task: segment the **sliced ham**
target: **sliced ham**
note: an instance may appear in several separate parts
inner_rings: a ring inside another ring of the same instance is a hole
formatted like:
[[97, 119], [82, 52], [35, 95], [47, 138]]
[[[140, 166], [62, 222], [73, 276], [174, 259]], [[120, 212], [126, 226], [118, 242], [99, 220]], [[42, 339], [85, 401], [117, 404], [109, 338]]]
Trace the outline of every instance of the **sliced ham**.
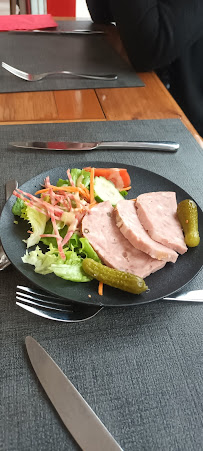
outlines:
[[146, 253], [152, 257], [156, 259], [175, 263], [179, 255], [173, 250], [153, 240], [146, 231], [139, 220], [135, 206], [135, 202], [132, 200], [122, 200], [118, 202], [115, 210], [116, 214], [116, 223], [124, 237], [136, 248]]
[[166, 262], [152, 258], [144, 252], [134, 248], [126, 238], [122, 234], [116, 224], [115, 220], [114, 209], [108, 200], [97, 205], [90, 210], [82, 220], [82, 233], [88, 240], [101, 259], [106, 265], [122, 271], [128, 272], [144, 278], [148, 276], [152, 273], [164, 267]]
[[185, 253], [187, 251], [187, 247], [184, 241], [184, 238], [181, 226], [177, 217], [177, 209], [176, 192], [153, 192], [142, 194], [138, 196], [135, 204], [139, 220], [152, 239], [172, 249], [181, 254]]

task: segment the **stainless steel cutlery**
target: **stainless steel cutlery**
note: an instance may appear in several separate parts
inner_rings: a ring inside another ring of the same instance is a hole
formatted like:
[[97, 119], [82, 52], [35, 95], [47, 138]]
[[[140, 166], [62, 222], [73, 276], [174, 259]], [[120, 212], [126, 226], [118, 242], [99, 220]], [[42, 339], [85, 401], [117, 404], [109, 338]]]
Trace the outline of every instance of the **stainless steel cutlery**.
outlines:
[[184, 302], [203, 302], [203, 290], [189, 290], [191, 291], [187, 291], [179, 293], [180, 292], [175, 293], [171, 296], [163, 298], [163, 300], [168, 300]]
[[101, 35], [105, 34], [105, 32], [101, 30], [88, 30], [84, 29], [64, 30], [47, 30], [37, 29], [35, 30], [15, 30], [9, 31], [9, 33], [26, 34], [37, 34], [35, 33], [41, 34], [58, 35]]
[[[104, 308], [101, 306], [75, 303], [47, 293], [43, 291], [19, 285], [16, 290], [17, 305], [26, 310], [39, 316], [56, 321], [67, 322], [77, 322], [84, 321], [93, 317]], [[163, 301], [169, 300], [174, 301], [203, 303], [203, 290], [192, 290], [182, 293], [176, 293], [169, 297], [162, 298]]]
[[25, 342], [29, 357], [34, 370], [40, 382], [53, 405], [67, 428], [83, 451], [122, 451], [120, 446], [84, 399], [58, 366], [45, 350], [40, 345], [36, 340], [29, 336], [27, 336]]
[[57, 71], [49, 72], [38, 74], [32, 74], [25, 72], [7, 64], [8, 63], [2, 62], [2, 67], [9, 72], [18, 77], [27, 81], [31, 82], [35, 82], [43, 79], [50, 76], [59, 75], [85, 79], [100, 80], [113, 81], [117, 79], [118, 78], [116, 74], [103, 74], [99, 75], [95, 74], [83, 74], [65, 70], [66, 71]]
[[[15, 180], [10, 180], [6, 183], [5, 188], [5, 194], [6, 202], [11, 195], [12, 195], [13, 191], [18, 185], [17, 181]], [[6, 255], [0, 241], [0, 270], [2, 270], [6, 268], [10, 263], [10, 262]]]
[[166, 142], [160, 141], [139, 141], [117, 142], [54, 142], [50, 141], [44, 142], [26, 141], [28, 142], [13, 142], [9, 143], [11, 146], [19, 148], [26, 148], [42, 150], [78, 151], [97, 150], [107, 150], [109, 151], [114, 149], [123, 151], [124, 150], [147, 150], [158, 151], [175, 152], [179, 149], [179, 144], [175, 142], [171, 142], [167, 141]]
[[102, 310], [103, 307], [94, 305], [74, 303], [66, 299], [60, 298], [36, 289], [32, 289], [28, 287], [24, 286], [17, 286], [16, 295], [17, 300], [16, 304], [26, 310], [39, 316], [49, 319], [57, 321], [66, 322], [79, 322], [87, 320], [93, 317]]

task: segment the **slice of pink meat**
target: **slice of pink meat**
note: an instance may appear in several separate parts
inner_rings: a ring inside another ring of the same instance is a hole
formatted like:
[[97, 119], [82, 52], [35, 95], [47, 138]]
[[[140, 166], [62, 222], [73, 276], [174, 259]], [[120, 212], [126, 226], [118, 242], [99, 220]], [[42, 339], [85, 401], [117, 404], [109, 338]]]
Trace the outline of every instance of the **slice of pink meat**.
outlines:
[[115, 210], [116, 212], [116, 223], [124, 237], [128, 239], [131, 244], [136, 248], [148, 254], [153, 258], [164, 261], [169, 262], [169, 261], [175, 263], [179, 255], [173, 250], [153, 240], [146, 231], [139, 220], [135, 206], [135, 202], [132, 200], [122, 200], [117, 203]]
[[135, 203], [139, 220], [152, 239], [172, 249], [181, 254], [185, 253], [187, 250], [182, 229], [177, 216], [177, 209], [176, 192], [152, 192], [139, 195]]
[[83, 236], [87, 238], [94, 249], [102, 260], [106, 265], [122, 271], [128, 272], [141, 277], [144, 278], [148, 276], [152, 273], [164, 267], [166, 262], [152, 258], [144, 252], [134, 248], [126, 238], [122, 234], [116, 224], [114, 209], [108, 200], [97, 205], [90, 210], [82, 220], [82, 230]]

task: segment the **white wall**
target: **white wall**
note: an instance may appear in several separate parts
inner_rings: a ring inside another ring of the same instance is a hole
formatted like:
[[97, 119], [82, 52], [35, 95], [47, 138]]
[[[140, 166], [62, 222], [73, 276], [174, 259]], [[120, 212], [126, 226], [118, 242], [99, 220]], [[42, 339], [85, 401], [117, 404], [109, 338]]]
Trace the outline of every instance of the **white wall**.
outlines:
[[90, 18], [89, 12], [86, 5], [86, 1], [84, 0], [76, 0], [76, 17], [79, 18], [87, 18], [91, 19]]
[[10, 4], [9, 0], [0, 0], [0, 15], [5, 15], [10, 14]]

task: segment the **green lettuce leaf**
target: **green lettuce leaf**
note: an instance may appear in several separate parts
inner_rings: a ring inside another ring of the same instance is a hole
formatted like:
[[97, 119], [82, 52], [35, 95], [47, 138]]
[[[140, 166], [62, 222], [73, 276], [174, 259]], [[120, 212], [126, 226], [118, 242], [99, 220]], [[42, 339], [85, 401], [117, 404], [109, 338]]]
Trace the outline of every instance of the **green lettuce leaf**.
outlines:
[[77, 185], [77, 181], [80, 176], [82, 171], [81, 170], [77, 168], [73, 168], [71, 171], [71, 176], [75, 185], [76, 187]]
[[72, 250], [76, 252], [77, 254], [81, 246], [80, 239], [78, 233], [74, 232], [67, 244], [70, 250]]
[[37, 245], [35, 250], [28, 252], [26, 249], [26, 252], [22, 259], [23, 262], [35, 266], [35, 272], [38, 273], [45, 275], [53, 272], [50, 265], [60, 263], [58, 264], [63, 264], [64, 260], [63, 261], [59, 255], [58, 257], [58, 252], [56, 248], [56, 253], [54, 252], [54, 248], [50, 250], [44, 254], [41, 249]]
[[[42, 237], [41, 236], [40, 241], [44, 243], [45, 245], [50, 246], [50, 243], [53, 247], [57, 248], [57, 243], [56, 238], [46, 237]], [[53, 232], [53, 228], [51, 220], [49, 219], [46, 224], [44, 232], [44, 234], [52, 234]], [[59, 229], [59, 233], [62, 238], [64, 238], [67, 232], [67, 226], [66, 224], [63, 228]]]
[[73, 251], [65, 251], [66, 260], [63, 260], [57, 252], [59, 251], [51, 246], [50, 250], [44, 254], [38, 245], [35, 250], [30, 252], [26, 251], [26, 253], [22, 258], [23, 262], [35, 266], [35, 272], [45, 275], [50, 273], [54, 273], [58, 277], [75, 282], [86, 282], [91, 280], [91, 278], [85, 274], [82, 268], [82, 261], [84, 260]]
[[76, 186], [78, 186], [81, 182], [85, 187], [89, 188], [90, 182], [90, 173], [84, 170], [81, 170], [77, 168], [75, 168], [71, 170], [71, 176]]
[[89, 189], [90, 185], [90, 172], [88, 172], [84, 170], [81, 171], [82, 179], [82, 183], [85, 187]]
[[60, 277], [66, 280], [69, 280], [75, 282], [87, 282], [93, 279], [86, 275], [82, 268], [82, 265], [83, 259], [77, 255], [74, 251], [69, 251], [67, 252], [66, 253], [66, 259], [65, 264], [59, 265], [61, 264], [53, 264], [52, 263], [51, 268], [56, 276]]
[[70, 184], [69, 180], [65, 180], [60, 178], [57, 182], [56, 186], [59, 187], [66, 185], [70, 186]]
[[46, 215], [40, 212], [29, 206], [27, 206], [26, 211], [26, 218], [31, 225], [32, 230], [33, 232], [25, 242], [26, 242], [28, 248], [36, 244], [38, 244], [41, 238], [40, 236], [44, 233], [45, 228], [47, 219]]
[[12, 213], [17, 216], [21, 216], [22, 209], [25, 208], [26, 208], [26, 206], [23, 200], [19, 198], [17, 198], [12, 208]]
[[89, 242], [87, 238], [80, 238], [79, 241], [81, 242], [82, 246], [80, 250], [79, 251], [81, 255], [85, 257], [90, 258], [98, 262], [102, 262], [101, 261], [97, 254], [92, 247]]
[[129, 191], [123, 190], [119, 192], [121, 193], [120, 194], [125, 198], [127, 196], [128, 192]]

